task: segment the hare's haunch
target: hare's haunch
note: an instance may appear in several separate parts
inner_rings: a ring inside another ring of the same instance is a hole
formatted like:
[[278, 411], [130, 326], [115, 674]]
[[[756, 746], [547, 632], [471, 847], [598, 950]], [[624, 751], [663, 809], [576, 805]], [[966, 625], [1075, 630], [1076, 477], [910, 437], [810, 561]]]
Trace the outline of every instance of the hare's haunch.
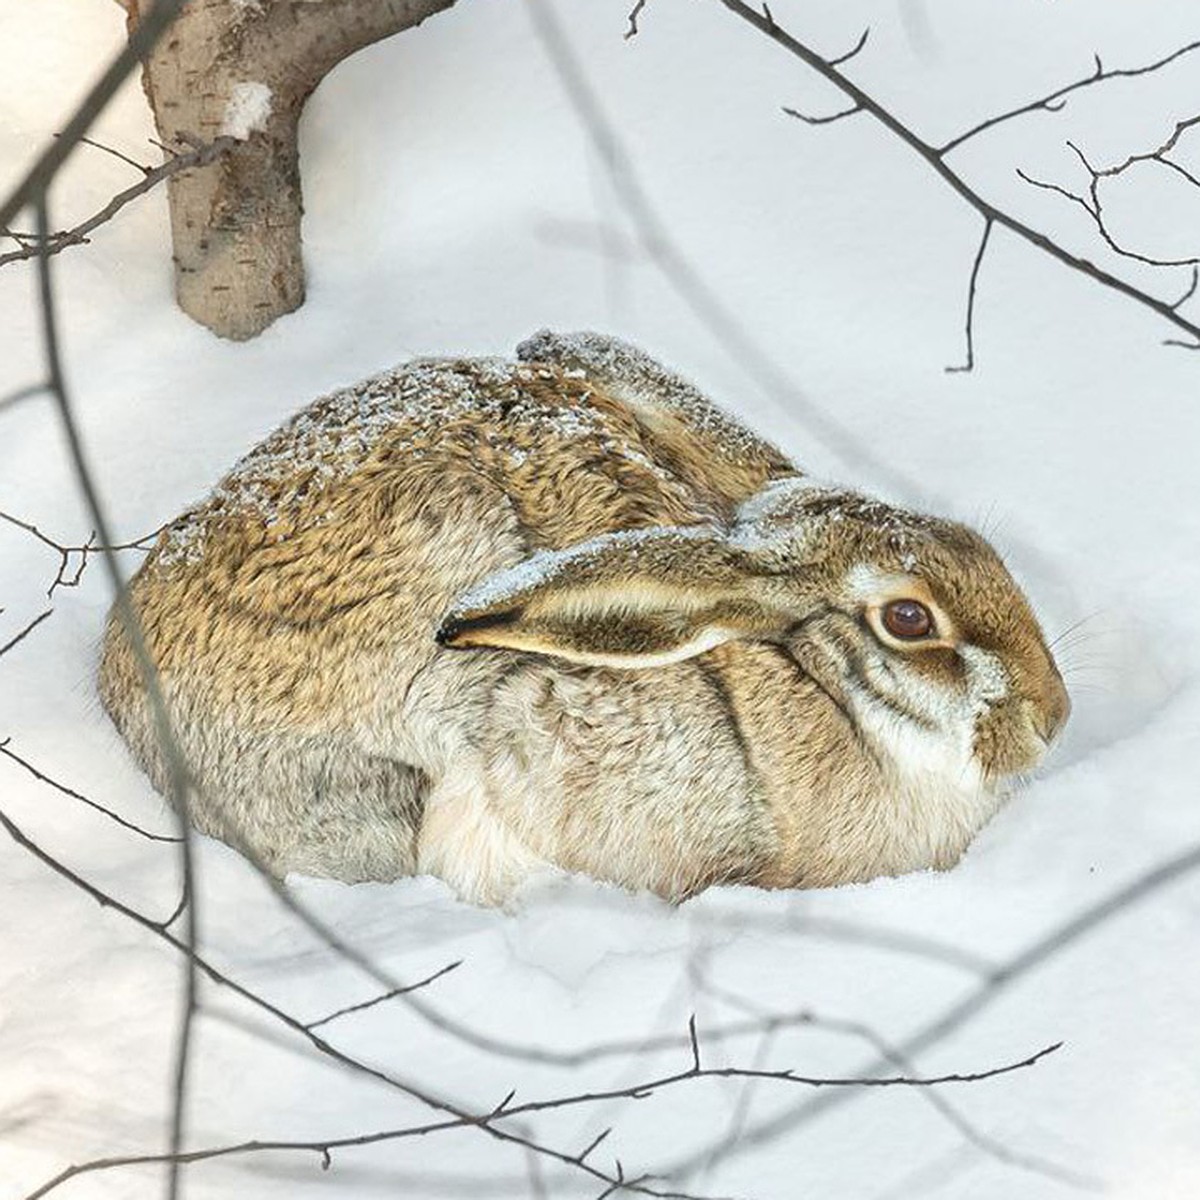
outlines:
[[[558, 867], [679, 898], [722, 879], [779, 887], [828, 885], [955, 862], [998, 805], [1008, 780], [1033, 768], [1068, 715], [1068, 697], [1029, 605], [992, 548], [972, 530], [808, 480], [786, 457], [637, 349], [598, 334], [537, 335], [518, 348], [518, 360], [416, 361], [314, 402], [242, 460], [207, 499], [168, 527], [130, 587], [180, 743], [197, 786], [190, 811], [196, 826], [250, 852], [269, 867], [363, 881], [431, 871], [477, 902], [501, 902], [531, 873]], [[137, 668], [122, 630], [109, 619], [99, 689], [109, 713], [155, 784], [165, 790], [166, 772]]]

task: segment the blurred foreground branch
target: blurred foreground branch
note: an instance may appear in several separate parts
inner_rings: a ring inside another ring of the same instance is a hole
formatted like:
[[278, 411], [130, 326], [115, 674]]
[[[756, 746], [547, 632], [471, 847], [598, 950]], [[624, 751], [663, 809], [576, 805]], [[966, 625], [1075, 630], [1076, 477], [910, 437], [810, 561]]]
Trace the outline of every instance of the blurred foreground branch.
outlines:
[[[1009, 990], [1099, 928], [1144, 903], [1150, 897], [1200, 871], [1200, 843], [1186, 847], [1182, 852], [1145, 870], [1128, 883], [1096, 901], [1050, 931], [987, 975], [968, 993], [893, 1049], [860, 1066], [862, 1075], [892, 1070], [897, 1054], [904, 1062], [939, 1045], [1003, 997]], [[708, 1149], [677, 1161], [666, 1173], [673, 1179], [685, 1179], [698, 1170], [710, 1168], [717, 1161], [751, 1152], [784, 1133], [792, 1133], [850, 1099], [851, 1095], [817, 1097], [775, 1114]]]
[[[620, 1087], [582, 1091], [514, 1104], [515, 1088], [496, 1105], [477, 1112], [439, 1097], [340, 1050], [312, 1030], [323, 1021], [303, 1023], [201, 956], [161, 922], [150, 919], [67, 867], [27, 835], [6, 813], [0, 810], [0, 825], [11, 839], [61, 877], [100, 903], [150, 932], [183, 955], [197, 971], [295, 1033], [337, 1063], [395, 1089], [445, 1116], [435, 1121], [368, 1133], [317, 1140], [250, 1140], [190, 1151], [176, 1146], [166, 1153], [109, 1157], [68, 1167], [26, 1196], [26, 1200], [38, 1200], [76, 1176], [138, 1164], [163, 1163], [176, 1168], [208, 1159], [276, 1150], [304, 1151], [320, 1154], [323, 1167], [329, 1168], [332, 1151], [415, 1137], [469, 1127], [581, 1171], [615, 1191], [622, 1190], [650, 1196], [690, 1200], [692, 1193], [650, 1187], [654, 1174], [627, 1177], [619, 1159], [611, 1172], [587, 1161], [605, 1135], [600, 1135], [579, 1153], [564, 1152], [499, 1124], [512, 1118], [618, 1099], [638, 1100], [692, 1081], [721, 1078], [756, 1079], [809, 1088], [893, 1088], [975, 1083], [1031, 1067], [1061, 1047], [1057, 1042], [1015, 1061], [975, 1071], [933, 1075], [812, 1076], [792, 1070], [704, 1066], [694, 1017], [689, 1026], [690, 1063], [684, 1068]], [[453, 968], [449, 966], [410, 987], [427, 986]], [[347, 1015], [349, 1009], [326, 1020]]]

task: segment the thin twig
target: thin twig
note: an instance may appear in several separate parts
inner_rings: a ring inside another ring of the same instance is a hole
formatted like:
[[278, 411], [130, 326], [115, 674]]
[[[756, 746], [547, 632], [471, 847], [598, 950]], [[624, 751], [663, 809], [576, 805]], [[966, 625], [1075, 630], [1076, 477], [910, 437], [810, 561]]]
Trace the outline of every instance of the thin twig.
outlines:
[[[20, 643], [44, 621], [52, 615], [54, 609], [48, 609], [35, 618], [9, 641], [0, 647], [0, 658]], [[3, 750], [3, 743], [0, 743], [0, 750]]]
[[1178, 309], [1196, 294], [1197, 288], [1200, 283], [1200, 265], [1193, 265], [1191, 281], [1188, 287], [1181, 297], [1172, 305], [1173, 308]]
[[626, 41], [634, 37], [639, 33], [638, 18], [640, 14], [646, 6], [647, 0], [637, 0], [627, 17], [628, 23], [628, 27], [623, 36]]
[[[1154, 151], [1130, 156], [1118, 165], [1103, 169], [1095, 168], [1077, 144], [1070, 140], [1066, 143], [1089, 175], [1090, 181], [1086, 198], [1058, 184], [1038, 179], [1018, 168], [1017, 175], [1032, 186], [1058, 194], [1084, 210], [1091, 219], [1104, 242], [1116, 254], [1154, 267], [1189, 266], [1194, 267], [1200, 263], [1200, 254], [1178, 258], [1163, 258], [1132, 250], [1120, 244], [1111, 232], [1105, 219], [1100, 190], [1101, 179], [1116, 177], [1136, 163], [1155, 161], [1162, 165], [1178, 169], [1193, 183], [1200, 187], [1200, 181], [1194, 180], [1188, 173], [1162, 157], [1174, 143], [1174, 137]], [[1200, 118], [1180, 123], [1176, 127], [1176, 138], [1181, 130], [1197, 123]], [[1167, 306], [1174, 311], [1179, 308], [1179, 302]]]
[[[1009, 230], [1053, 259], [1109, 289], [1114, 290], [1153, 312], [1200, 343], [1200, 326], [1184, 317], [1169, 303], [1150, 294], [1061, 247], [1047, 236], [987, 201], [946, 162], [948, 146], [938, 147], [924, 140], [898, 117], [809, 46], [784, 29], [772, 18], [761, 14], [742, 0], [716, 0], [740, 19], [757, 29], [839, 89], [844, 95], [918, 155], [961, 198], [984, 218]], [[1196, 47], [1190, 45], [1163, 62], [1170, 61]]]
[[[210, 165], [240, 143], [234, 137], [222, 136], [209, 143], [175, 155], [156, 168], [151, 169], [135, 184], [113, 196], [101, 209], [82, 222], [67, 230], [47, 235], [48, 254], [56, 254], [70, 246], [86, 243], [90, 233], [113, 218], [127, 204], [150, 191], [171, 177], [183, 171]], [[38, 256], [41, 252], [41, 241], [22, 245], [17, 249], [0, 255], [0, 266]]]
[[848, 51], [841, 55], [828, 60], [831, 66], [839, 66], [844, 64], [854, 58], [863, 50], [867, 43], [870, 32], [870, 27], [866, 27], [853, 47]]
[[176, 843], [181, 839], [176, 836], [155, 833], [144, 828], [127, 819], [102, 804], [46, 775], [11, 749], [11, 739], [7, 738], [0, 742], [0, 753], [20, 766], [36, 779], [57, 791], [93, 809], [115, 823], [150, 841], [169, 843]]
[[862, 112], [862, 107], [856, 104], [846, 109], [825, 116], [814, 116], [806, 114], [792, 107], [782, 106], [781, 111], [787, 115], [813, 126], [829, 125]]
[[[1165, 156], [1174, 149], [1183, 133], [1200, 125], [1200, 114], [1177, 122], [1171, 134], [1153, 150], [1131, 155], [1114, 166], [1096, 171], [1098, 175], [1109, 177], [1120, 175], [1137, 163], [1155, 161], [1174, 167], [1193, 185], [1200, 185], [1199, 181], [1187, 171], [1168, 161]], [[1072, 147], [1082, 160], [1083, 156], [1073, 145]], [[1093, 168], [1084, 160], [1085, 165], [1090, 172]]]
[[1112, 79], [1137, 77], [1155, 72], [1200, 48], [1200, 41], [1194, 41], [1154, 62], [1138, 68], [1106, 70], [1097, 55], [1093, 72], [1088, 76], [1037, 99], [983, 121], [937, 147], [937, 153], [944, 155], [982, 133], [1010, 120], [1039, 110], [1053, 112], [1061, 111], [1065, 104], [1065, 98], [1075, 92]]
[[973, 371], [975, 359], [974, 352], [974, 318], [978, 279], [993, 225], [993, 221], [989, 218], [984, 221], [983, 233], [973, 263], [969, 282], [965, 324], [966, 360], [964, 364], [956, 366], [952, 365], [945, 368], [948, 373], [968, 373]]
[[145, 176], [154, 173], [154, 167], [141, 163], [123, 152], [113, 147], [89, 137], [84, 136], [79, 138], [79, 142], [99, 150], [133, 167]]
[[[78, 585], [91, 555], [108, 550], [119, 552], [136, 549], [147, 553], [165, 526], [135, 540], [106, 546], [97, 545], [94, 531], [85, 543], [77, 545], [66, 545], [53, 539], [33, 524], [0, 510], [0, 520], [26, 532], [59, 555], [59, 567], [55, 578], [47, 590], [47, 596], [52, 596], [59, 586], [73, 587]], [[80, 561], [72, 574], [68, 575], [71, 559], [75, 555], [79, 556]]]
[[456, 960], [442, 967], [431, 974], [412, 984], [390, 990], [371, 999], [341, 1008], [326, 1016], [306, 1024], [306, 1029], [311, 1030], [330, 1023], [345, 1016], [361, 1012], [401, 995], [408, 994], [426, 987], [462, 965], [462, 960]]

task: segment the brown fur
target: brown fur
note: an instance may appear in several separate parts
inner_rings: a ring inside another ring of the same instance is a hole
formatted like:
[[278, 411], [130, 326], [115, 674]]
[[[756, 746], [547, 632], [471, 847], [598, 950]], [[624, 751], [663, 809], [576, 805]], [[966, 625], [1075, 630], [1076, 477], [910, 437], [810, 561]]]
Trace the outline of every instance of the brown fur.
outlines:
[[[360, 880], [432, 869], [474, 900], [499, 901], [534, 870], [574, 869], [678, 898], [718, 880], [744, 879], [770, 886], [815, 886], [954, 861], [998, 802], [997, 783], [1031, 766], [1066, 715], [1067, 698], [1028, 605], [993, 551], [972, 531], [850, 493], [808, 485], [786, 458], [639, 351], [598, 335], [540, 335], [522, 346], [520, 364], [474, 360], [414, 363], [313, 403], [238, 465], [209, 497], [166, 530], [130, 590], [163, 681], [180, 745], [200, 786], [192, 814], [199, 827], [253, 851], [280, 874], [295, 869]], [[101, 698], [159, 788], [166, 777], [126, 638], [110, 619], [100, 670]], [[937, 615], [937, 635], [918, 645], [893, 645], [877, 616], [887, 598], [917, 598]]]

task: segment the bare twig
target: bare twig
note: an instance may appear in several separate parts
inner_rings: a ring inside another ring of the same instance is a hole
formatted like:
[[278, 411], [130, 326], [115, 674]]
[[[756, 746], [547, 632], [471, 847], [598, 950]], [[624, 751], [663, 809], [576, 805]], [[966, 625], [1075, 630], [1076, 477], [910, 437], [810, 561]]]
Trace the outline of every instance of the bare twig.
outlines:
[[[1017, 174], [1032, 186], [1058, 194], [1080, 207], [1088, 214], [1101, 237], [1111, 250], [1121, 256], [1155, 267], [1188, 266], [1195, 268], [1200, 262], [1200, 254], [1177, 258], [1163, 258], [1132, 250], [1120, 244], [1110, 230], [1105, 218], [1100, 191], [1101, 180], [1117, 177], [1137, 163], [1155, 162], [1180, 174], [1194, 186], [1200, 187], [1200, 182], [1185, 169], [1165, 157], [1183, 131], [1200, 123], [1199, 116], [1176, 124], [1174, 133], [1156, 149], [1140, 154], [1131, 155], [1119, 164], [1104, 169], [1095, 167], [1075, 142], [1068, 140], [1067, 144], [1089, 175], [1088, 196], [1081, 196], [1060, 185], [1035, 178], [1018, 168]], [[1182, 300], [1168, 306], [1174, 311], [1179, 310]]]
[[814, 116], [806, 114], [792, 107], [782, 106], [781, 111], [790, 116], [812, 126], [828, 125], [857, 114], [863, 111], [862, 107], [856, 104], [846, 109], [825, 116]]
[[1175, 301], [1172, 307], [1178, 309], [1188, 301], [1196, 294], [1197, 288], [1200, 283], [1200, 265], [1193, 265], [1191, 281], [1188, 287], [1179, 299]]
[[189, 887], [186, 881], [181, 889], [180, 897], [176, 905], [169, 915], [163, 920], [151, 923], [164, 932], [169, 930], [183, 914], [187, 909], [191, 901], [191, 896]]
[[962, 365], [945, 367], [947, 373], [971, 372], [974, 367], [974, 318], [978, 280], [993, 224], [992, 218], [985, 219], [982, 236], [973, 263], [969, 281], [965, 324], [966, 360]]
[[1113, 79], [1130, 78], [1151, 74], [1200, 49], [1200, 41], [1194, 41], [1156, 61], [1138, 68], [1105, 70], [1099, 56], [1095, 56], [1095, 68], [1090, 75], [1037, 99], [981, 122], [937, 147], [937, 153], [944, 155], [984, 132], [1020, 116], [1039, 111], [1058, 112], [1065, 106], [1066, 98], [1073, 93]]
[[412, 984], [393, 989], [366, 1001], [338, 1009], [326, 1016], [306, 1024], [305, 1029], [311, 1030], [330, 1023], [345, 1016], [366, 1010], [401, 995], [408, 994], [426, 987], [462, 965], [462, 960], [456, 960], [442, 967], [431, 974]]
[[863, 50], [867, 43], [870, 32], [870, 27], [866, 27], [853, 47], [848, 51], [841, 55], [828, 60], [832, 66], [840, 66], [854, 58]]
[[[236, 138], [225, 136], [174, 155], [157, 168], [148, 169], [141, 180], [112, 197], [98, 212], [70, 229], [47, 235], [47, 253], [56, 254], [67, 247], [86, 243], [94, 230], [109, 221], [130, 202], [150, 191], [179, 172], [211, 164], [239, 144]], [[0, 266], [32, 258], [41, 253], [41, 241], [21, 243], [18, 249], [0, 255]]]
[[1186, 119], [1177, 121], [1171, 134], [1153, 150], [1131, 155], [1116, 165], [1102, 170], [1094, 170], [1076, 147], [1072, 146], [1089, 171], [1097, 175], [1111, 177], [1120, 175], [1137, 163], [1155, 161], [1173, 170], [1194, 186], [1200, 186], [1200, 180], [1189, 171], [1166, 157], [1175, 148], [1180, 138], [1187, 130], [1200, 126], [1200, 114]]
[[79, 138], [79, 142], [99, 150], [133, 167], [144, 175], [151, 175], [156, 168], [139, 162], [123, 152], [115, 148], [91, 138], [85, 136]]
[[[1143, 306], [1200, 344], [1200, 326], [1184, 317], [1174, 306], [1061, 247], [1050, 238], [983, 198], [946, 160], [949, 151], [966, 139], [960, 138], [940, 148], [923, 139], [890, 110], [839, 71], [835, 65], [779, 25], [772, 16], [762, 14], [741, 0], [716, 0], [743, 21], [753, 26], [840, 90], [854, 104], [916, 153], [955, 193], [986, 220], [1007, 229], [1056, 261]], [[1135, 72], [1143, 74], [1197, 48], [1192, 44], [1161, 62]], [[1045, 98], [1021, 110], [1015, 110], [1002, 119], [1045, 105]], [[968, 132], [972, 135], [991, 125], [983, 124]], [[1100, 66], [1098, 78], [1104, 74]]]
[[[102, 552], [106, 549], [116, 552], [131, 550], [149, 552], [164, 526], [136, 540], [104, 546], [96, 544], [94, 531], [85, 543], [78, 545], [69, 545], [60, 543], [46, 534], [36, 526], [4, 511], [0, 511], [0, 520], [25, 531], [59, 555], [59, 567], [55, 578], [48, 589], [47, 595], [51, 597], [58, 586], [73, 587], [78, 585], [91, 555]], [[71, 572], [71, 558], [79, 555], [79, 562]]]
[[[44, 621], [52, 615], [54, 609], [48, 609], [36, 617], [9, 641], [0, 647], [0, 658], [20, 643]], [[0, 751], [4, 744], [0, 743]]]
[[638, 19], [640, 14], [646, 6], [647, 0], [637, 0], [628, 15], [628, 28], [623, 35], [626, 41], [636, 36], [639, 32]]
[[121, 816], [104, 805], [44, 774], [11, 748], [11, 739], [7, 738], [0, 742], [0, 753], [17, 764], [36, 779], [57, 791], [97, 811], [115, 823], [150, 841], [169, 843], [177, 843], [180, 839], [176, 836], [154, 833]]

